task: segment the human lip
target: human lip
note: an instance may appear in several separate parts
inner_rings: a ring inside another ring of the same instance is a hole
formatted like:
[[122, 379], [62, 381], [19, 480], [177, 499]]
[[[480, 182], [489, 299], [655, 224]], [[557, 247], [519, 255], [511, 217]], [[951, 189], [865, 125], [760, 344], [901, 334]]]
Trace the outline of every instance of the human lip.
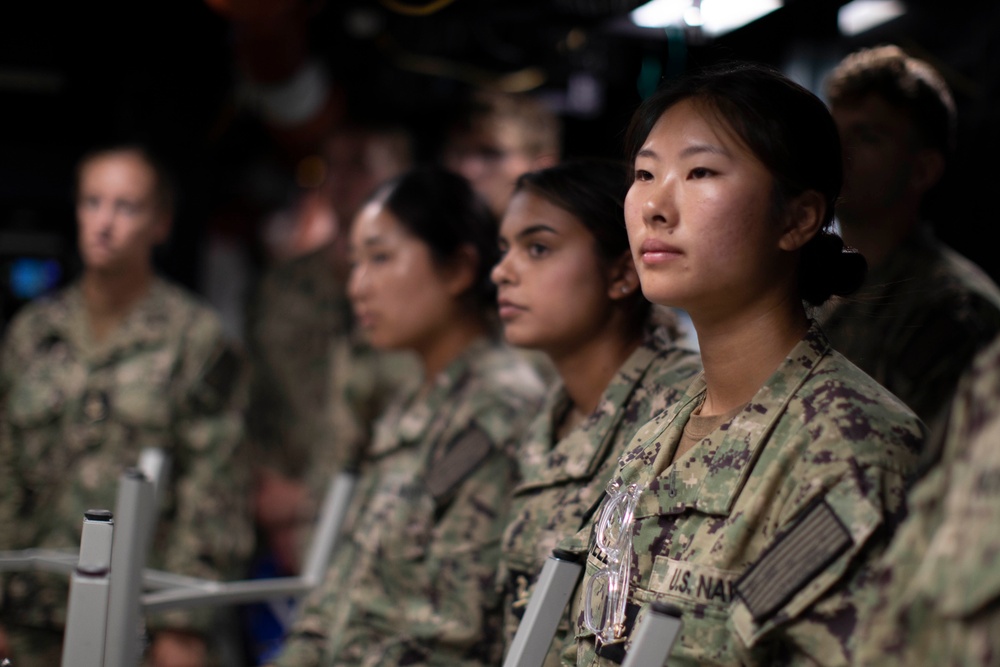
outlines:
[[114, 254], [114, 247], [106, 241], [94, 240], [86, 244], [86, 249], [91, 258], [105, 258]]
[[639, 253], [644, 264], [655, 264], [671, 260], [683, 254], [682, 250], [676, 246], [664, 242], [657, 239], [647, 239], [640, 244]]
[[101, 233], [103, 234], [95, 234], [90, 236], [87, 240], [88, 245], [97, 248], [110, 248], [113, 244], [110, 235]]
[[501, 320], [506, 321], [515, 317], [526, 310], [526, 308], [507, 299], [502, 298], [498, 300], [498, 313]]
[[355, 313], [356, 321], [359, 326], [364, 329], [369, 329], [373, 327], [376, 319], [374, 314], [369, 310], [356, 310]]

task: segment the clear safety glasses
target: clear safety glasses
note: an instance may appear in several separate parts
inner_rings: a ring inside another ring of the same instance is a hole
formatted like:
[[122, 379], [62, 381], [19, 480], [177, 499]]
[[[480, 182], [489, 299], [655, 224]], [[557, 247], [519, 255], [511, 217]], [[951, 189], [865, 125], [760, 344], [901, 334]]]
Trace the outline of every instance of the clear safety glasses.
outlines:
[[607, 643], [625, 636], [625, 613], [632, 556], [632, 524], [636, 506], [641, 490], [637, 484], [631, 484], [623, 487], [617, 480], [612, 480], [607, 486], [607, 500], [601, 509], [596, 528], [596, 543], [607, 561], [607, 565], [596, 572], [587, 582], [584, 600], [584, 622], [602, 643]]

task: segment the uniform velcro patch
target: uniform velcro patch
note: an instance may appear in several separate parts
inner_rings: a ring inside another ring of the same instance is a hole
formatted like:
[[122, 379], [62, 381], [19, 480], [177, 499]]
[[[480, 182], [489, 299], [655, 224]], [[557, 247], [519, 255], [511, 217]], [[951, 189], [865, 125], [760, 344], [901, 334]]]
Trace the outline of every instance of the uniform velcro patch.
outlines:
[[822, 500], [811, 507], [791, 526], [777, 537], [775, 541], [736, 583], [736, 594], [744, 601], [756, 623], [761, 623], [772, 615], [812, 580], [814, 576], [853, 544], [851, 534], [826, 502]]
[[488, 457], [493, 449], [492, 442], [485, 432], [476, 425], [462, 433], [448, 447], [445, 453], [432, 464], [426, 476], [426, 488], [437, 502], [448, 495], [473, 471]]
[[228, 346], [221, 346], [211, 363], [206, 369], [194, 398], [199, 407], [206, 410], [217, 410], [224, 406], [237, 386], [241, 362], [236, 352]]

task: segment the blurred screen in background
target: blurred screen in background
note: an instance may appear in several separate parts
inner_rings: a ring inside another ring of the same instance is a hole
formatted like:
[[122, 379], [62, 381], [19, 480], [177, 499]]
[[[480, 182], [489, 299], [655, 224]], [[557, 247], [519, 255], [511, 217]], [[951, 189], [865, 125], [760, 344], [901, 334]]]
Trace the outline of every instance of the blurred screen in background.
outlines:
[[0, 336], [18, 309], [30, 301], [49, 293], [65, 285], [76, 271], [76, 255], [71, 251], [72, 245], [66, 235], [48, 229], [0, 229]]

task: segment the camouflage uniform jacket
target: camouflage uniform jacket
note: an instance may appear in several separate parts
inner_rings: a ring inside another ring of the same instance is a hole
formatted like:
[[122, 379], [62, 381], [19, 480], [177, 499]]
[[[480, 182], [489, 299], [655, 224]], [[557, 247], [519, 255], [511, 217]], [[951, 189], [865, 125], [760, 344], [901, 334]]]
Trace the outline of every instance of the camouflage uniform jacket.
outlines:
[[417, 363], [409, 354], [376, 352], [358, 336], [343, 281], [335, 275], [328, 246], [278, 265], [265, 274], [251, 304], [247, 335], [253, 377], [248, 421], [249, 435], [256, 448], [255, 461], [294, 479], [306, 480], [320, 495], [328, 479], [345, 465], [356, 463], [370, 437], [370, 426], [406, 378], [419, 374]]
[[[233, 577], [241, 573], [252, 548], [252, 532], [247, 504], [248, 460], [242, 448], [246, 389], [239, 352], [225, 341], [218, 317], [181, 288], [156, 278], [148, 293], [101, 345], [91, 341], [82, 291], [78, 284], [24, 307], [8, 330], [0, 362], [0, 449], [0, 549], [47, 548], [79, 548], [83, 512], [91, 507], [114, 510], [121, 471], [136, 464], [142, 448], [162, 448], [172, 459], [155, 540], [150, 552], [150, 565], [176, 573], [205, 578]], [[21, 573], [5, 576], [5, 622], [43, 628], [65, 624], [66, 575]], [[181, 627], [206, 622], [207, 615], [169, 611], [159, 622]]]
[[483, 340], [473, 344], [442, 372], [424, 397], [414, 394], [392, 405], [378, 421], [369, 454], [333, 564], [323, 585], [309, 596], [277, 663], [287, 667], [327, 665], [494, 665], [499, 657], [498, 597], [494, 588], [504, 518], [516, 468], [507, 454], [539, 407], [544, 388], [532, 369], [515, 352]]
[[883, 558], [878, 588], [873, 591], [871, 612], [862, 617], [857, 665], [933, 665], [937, 667], [995, 665], [1000, 655], [1000, 568], [997, 563], [1000, 546], [997, 530], [1000, 513], [1000, 418], [996, 408], [1000, 390], [1000, 338], [980, 354], [962, 384], [954, 405], [942, 461], [910, 491], [910, 513], [900, 527]]
[[929, 433], [920, 467], [925, 468], [939, 456], [950, 404], [960, 378], [971, 362], [975, 354], [1000, 333], [1000, 289], [980, 268], [936, 239], [928, 228], [915, 233], [881, 265], [870, 272], [862, 288], [851, 297], [833, 299], [816, 317], [834, 347], [906, 403], [928, 425]]
[[[561, 540], [578, 532], [594, 511], [625, 447], [639, 427], [667, 408], [683, 392], [683, 388], [701, 368], [698, 354], [677, 347], [667, 329], [651, 323], [647, 328], [641, 344], [628, 358], [609, 383], [595, 412], [573, 432], [556, 443], [555, 436], [560, 418], [572, 406], [561, 382], [551, 390], [544, 408], [534, 421], [519, 449], [521, 481], [513, 492], [511, 517], [504, 533], [502, 564], [499, 583], [505, 590], [504, 610], [505, 645], [509, 647], [544, 561]], [[553, 647], [560, 646], [568, 640], [571, 625], [567, 614]], [[549, 661], [558, 665], [558, 650], [552, 650]]]
[[[625, 639], [653, 602], [670, 603], [683, 611], [683, 628], [671, 656], [670, 665], [848, 664], [859, 596], [865, 585], [868, 561], [882, 548], [886, 532], [905, 509], [904, 480], [914, 466], [924, 427], [909, 409], [831, 348], [815, 324], [743, 410], [670, 465], [687, 420], [704, 398], [705, 382], [700, 376], [668, 412], [640, 429], [622, 460], [615, 481], [640, 488], [634, 516]], [[621, 661], [627, 640], [596, 647], [594, 635], [583, 624], [583, 585], [574, 605], [578, 643], [564, 654], [564, 661], [580, 665], [610, 665]], [[603, 549], [590, 545], [583, 583], [606, 565]], [[585, 551], [594, 536], [587, 529], [562, 546]]]

